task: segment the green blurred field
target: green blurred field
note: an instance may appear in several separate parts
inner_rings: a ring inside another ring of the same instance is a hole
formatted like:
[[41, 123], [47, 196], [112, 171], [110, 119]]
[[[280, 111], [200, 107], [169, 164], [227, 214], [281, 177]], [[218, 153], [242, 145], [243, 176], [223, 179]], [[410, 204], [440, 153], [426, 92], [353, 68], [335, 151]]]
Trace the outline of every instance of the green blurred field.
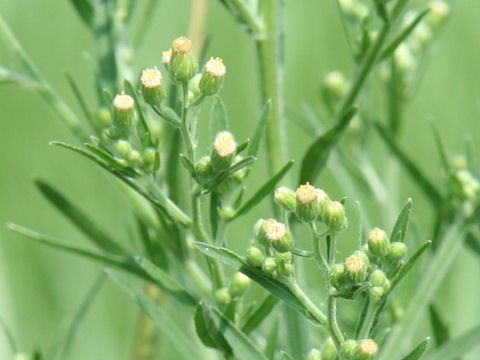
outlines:
[[[47, 347], [79, 305], [87, 290], [103, 268], [86, 260], [35, 245], [6, 230], [3, 223], [13, 221], [73, 243], [86, 244], [85, 238], [45, 201], [34, 188], [33, 180], [39, 178], [48, 180], [90, 212], [106, 229], [130, 246], [129, 233], [134, 226], [127, 202], [111, 178], [83, 160], [65, 151], [47, 146], [50, 140], [74, 141], [68, 131], [36, 96], [28, 91], [10, 86], [0, 86], [0, 314], [11, 327], [22, 351], [29, 351], [36, 346]], [[408, 105], [402, 142], [412, 155], [419, 159], [429, 174], [439, 176], [439, 160], [434, 150], [429, 121], [437, 123], [450, 153], [461, 152], [464, 135], [469, 134], [480, 146], [480, 2], [475, 0], [451, 1], [452, 16], [434, 45], [416, 99]], [[93, 101], [95, 97], [89, 65], [82, 54], [92, 50], [92, 41], [68, 1], [1, 0], [0, 11], [39, 68], [76, 110], [77, 106], [62, 73], [68, 69], [79, 82], [87, 98]], [[352, 68], [334, 0], [291, 0], [287, 2], [286, 96], [289, 107], [300, 110], [303, 102], [315, 103], [319, 101], [318, 90], [319, 81], [328, 70], [338, 69], [350, 72]], [[208, 54], [223, 56], [230, 71], [222, 94], [228, 108], [233, 131], [241, 140], [249, 135], [258, 115], [259, 106], [253, 49], [249, 39], [217, 2], [211, 0], [208, 31], [213, 41]], [[108, 280], [82, 326], [71, 359], [125, 360], [130, 358], [132, 337], [139, 311], [134, 303]], [[457, 334], [477, 324], [479, 319], [480, 275], [478, 260], [463, 250], [435, 302], [449, 317], [453, 333]], [[136, 69], [160, 63], [160, 51], [167, 48], [172, 38], [187, 33], [190, 2], [185, 0], [162, 0], [140, 52], [136, 56]], [[401, 178], [401, 199], [414, 198], [416, 223], [429, 220], [430, 207], [408, 178]], [[299, 159], [307, 142], [299, 129], [290, 123], [291, 158]], [[12, 66], [12, 57], [0, 41], [0, 64]], [[384, 221], [381, 210], [369, 203], [373, 219], [378, 219], [378, 225], [392, 226]], [[327, 175], [321, 185], [339, 197], [343, 195]], [[5, 339], [0, 334], [0, 359], [8, 359], [10, 355]], [[375, 140], [379, 160], [385, 152], [384, 146]], [[234, 239], [234, 249], [244, 249], [243, 238]], [[256, 164], [258, 177], [250, 180], [251, 185], [262, 175], [263, 164]], [[260, 207], [248, 220], [251, 225], [262, 211]], [[480, 359], [480, 350], [468, 356], [469, 360]]]

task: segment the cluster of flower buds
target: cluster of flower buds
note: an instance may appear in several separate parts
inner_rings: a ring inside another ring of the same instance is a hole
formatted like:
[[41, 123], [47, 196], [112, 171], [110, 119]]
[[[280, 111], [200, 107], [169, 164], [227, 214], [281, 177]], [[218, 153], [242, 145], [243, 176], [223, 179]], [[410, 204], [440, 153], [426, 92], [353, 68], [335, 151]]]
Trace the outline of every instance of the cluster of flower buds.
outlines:
[[115, 151], [117, 158], [126, 165], [135, 168], [139, 168], [147, 172], [153, 172], [156, 159], [157, 155], [157, 151], [153, 148], [147, 147], [141, 152], [132, 148], [130, 142], [121, 139], [115, 142]]
[[378, 228], [374, 228], [369, 232], [367, 244], [360, 250], [355, 251], [351, 256], [347, 257], [343, 263], [334, 264], [331, 269], [331, 274], [332, 284], [337, 291], [338, 295], [350, 298], [355, 294], [357, 290], [367, 287], [370, 294], [374, 299], [378, 300], [388, 293], [390, 289], [391, 283], [387, 275], [395, 272], [398, 268], [399, 262], [405, 257], [407, 250], [407, 246], [402, 242], [396, 242], [390, 243], [387, 234], [382, 230]]
[[363, 339], [358, 341], [356, 340], [346, 340], [343, 345], [341, 351], [345, 359], [350, 360], [368, 360], [374, 358], [378, 352], [378, 344], [374, 340], [370, 339]]
[[288, 212], [294, 212], [299, 220], [306, 222], [319, 221], [324, 222], [330, 230], [337, 232], [345, 229], [348, 225], [348, 221], [346, 217], [344, 205], [337, 201], [332, 201], [326, 193], [322, 190], [314, 187], [307, 182], [306, 184], [299, 186], [295, 192], [287, 187], [280, 187], [275, 190], [274, 196], [275, 202]]
[[260, 247], [252, 246], [247, 250], [247, 261], [253, 266], [261, 268], [267, 273], [274, 277], [290, 276], [294, 270], [292, 251], [294, 247], [294, 240], [292, 235], [286, 224], [277, 221], [273, 219], [264, 220], [260, 218], [255, 225], [254, 230], [255, 239], [258, 243]]
[[466, 216], [470, 216], [480, 201], [480, 182], [468, 169], [462, 168], [455, 171], [455, 172], [451, 177], [452, 190], [454, 195], [454, 200], [458, 203], [454, 205], [456, 205], [461, 209], [462, 213]]
[[237, 271], [233, 276], [229, 287], [225, 287], [218, 289], [215, 293], [215, 298], [218, 304], [223, 305], [227, 305], [233, 299], [239, 298], [244, 295], [248, 288], [251, 282], [250, 278], [242, 273]]
[[321, 351], [315, 348], [310, 351], [307, 356], [307, 360], [336, 360], [338, 355], [338, 352], [334, 342], [332, 338], [328, 338], [328, 339], [323, 347]]

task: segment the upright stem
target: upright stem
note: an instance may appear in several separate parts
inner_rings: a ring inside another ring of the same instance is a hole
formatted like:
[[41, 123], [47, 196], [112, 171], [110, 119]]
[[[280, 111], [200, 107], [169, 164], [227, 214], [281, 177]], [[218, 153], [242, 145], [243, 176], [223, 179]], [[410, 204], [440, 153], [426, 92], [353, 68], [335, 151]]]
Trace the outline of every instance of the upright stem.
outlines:
[[284, 161], [286, 148], [284, 107], [283, 92], [283, 16], [284, 0], [263, 0], [260, 5], [261, 9], [261, 14], [264, 21], [266, 37], [256, 39], [256, 49], [259, 71], [261, 96], [262, 104], [265, 104], [271, 98], [272, 104], [269, 122], [266, 134], [268, 171], [271, 176], [281, 169]]
[[326, 316], [311, 300], [303, 291], [298, 285], [294, 279], [290, 285], [290, 289], [302, 304], [309, 312], [313, 317], [319, 323], [324, 326], [328, 324], [328, 321]]
[[336, 309], [336, 297], [329, 294], [328, 301], [328, 324], [330, 332], [338, 350], [345, 340], [342, 332], [338, 324], [336, 314], [337, 310]]

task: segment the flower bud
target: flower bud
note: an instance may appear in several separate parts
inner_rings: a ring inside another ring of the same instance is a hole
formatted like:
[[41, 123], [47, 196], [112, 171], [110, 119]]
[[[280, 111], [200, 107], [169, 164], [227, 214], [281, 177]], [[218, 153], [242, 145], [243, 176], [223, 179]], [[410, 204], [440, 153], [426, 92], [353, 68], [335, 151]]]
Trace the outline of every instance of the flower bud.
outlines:
[[242, 273], [241, 272], [237, 272], [233, 277], [232, 282], [230, 286], [229, 292], [232, 297], [237, 297], [242, 295], [247, 289], [251, 282], [250, 278]]
[[220, 288], [222, 289], [218, 289], [215, 293], [215, 299], [219, 305], [227, 305], [231, 300], [231, 296], [228, 289], [226, 288]]
[[370, 274], [369, 279], [371, 283], [375, 286], [386, 287], [390, 288], [390, 282], [385, 274], [382, 270], [377, 269]]
[[262, 227], [261, 233], [264, 238], [268, 244], [272, 245], [278, 252], [287, 252], [292, 250], [294, 246], [294, 243], [292, 235], [286, 225], [273, 219], [270, 219], [263, 222]]
[[282, 207], [287, 211], [295, 211], [296, 205], [296, 195], [294, 191], [284, 186], [281, 186], [276, 189], [274, 193], [274, 199], [278, 205]]
[[131, 125], [133, 116], [134, 107], [135, 103], [133, 98], [123, 92], [121, 94], [117, 94], [114, 99], [113, 104], [113, 121], [116, 127], [117, 127], [128, 134], [128, 130]]
[[387, 259], [393, 262], [396, 262], [400, 260], [405, 256], [407, 251], [407, 247], [404, 243], [400, 242], [393, 242], [390, 246], [387, 255]]
[[[246, 178], [248, 174], [248, 169], [249, 168], [245, 167], [239, 170], [238, 170], [232, 174], [232, 178], [238, 182], [243, 182]], [[232, 165], [234, 165], [238, 163], [244, 159], [242, 156], [238, 155], [236, 155], [233, 160]]]
[[199, 159], [195, 165], [195, 173], [197, 177], [199, 182], [204, 185], [208, 183], [213, 175], [213, 170], [211, 162], [210, 156], [203, 156], [203, 157]]
[[227, 169], [230, 165], [237, 149], [237, 145], [232, 134], [227, 131], [223, 131], [218, 133], [215, 140], [211, 158], [212, 165], [213, 169], [219, 171]]
[[200, 83], [202, 76], [202, 74], [197, 74], [190, 80], [189, 85], [189, 100], [192, 101], [197, 97], [200, 95]]
[[376, 300], [378, 300], [382, 298], [385, 295], [386, 291], [384, 287], [379, 286], [375, 286], [370, 288], [369, 287], [369, 292], [372, 297]]
[[416, 65], [416, 60], [410, 48], [407, 43], [401, 43], [397, 48], [394, 53], [393, 57], [396, 65], [399, 71], [410, 72], [414, 70]]
[[325, 76], [324, 82], [324, 86], [327, 92], [331, 95], [336, 98], [341, 98], [345, 97], [348, 91], [348, 84], [347, 80], [342, 72], [338, 71], [332, 71]]
[[367, 265], [363, 258], [357, 254], [350, 255], [345, 261], [345, 273], [349, 279], [355, 283], [358, 283], [364, 281], [367, 273]]
[[110, 113], [106, 108], [103, 107], [94, 113], [94, 116], [97, 126], [102, 129], [112, 125], [112, 117]]
[[356, 0], [339, 0], [339, 4], [341, 8], [345, 15], [359, 22], [363, 22], [369, 15], [369, 10], [367, 6], [360, 1]]
[[130, 156], [132, 150], [131, 146], [129, 142], [124, 140], [118, 140], [115, 145], [115, 150], [118, 156], [119, 156], [124, 159], [128, 159]]
[[172, 46], [172, 50], [170, 59], [169, 68], [170, 72], [175, 80], [181, 83], [187, 83], [196, 73], [198, 68], [198, 64], [196, 58], [191, 52], [192, 44], [191, 40], [185, 37], [179, 37], [173, 41]]
[[276, 276], [277, 264], [277, 262], [275, 258], [271, 257], [266, 257], [268, 258], [265, 258], [262, 268], [265, 272], [273, 276]]
[[358, 342], [355, 340], [349, 339], [344, 342], [341, 351], [343, 355], [346, 359], [351, 360], [355, 359], [356, 354], [359, 346]]
[[142, 157], [141, 155], [142, 161], [142, 167], [152, 172], [155, 161], [157, 151], [155, 149], [151, 148], [146, 148], [142, 153]]
[[327, 206], [324, 219], [326, 225], [333, 231], [339, 231], [343, 230], [347, 227], [348, 223], [345, 213], [344, 205], [337, 201], [330, 201]]
[[141, 156], [140, 152], [136, 150], [132, 150], [129, 155], [128, 160], [131, 166], [135, 167], [136, 166], [141, 162]]
[[335, 344], [332, 338], [330, 337], [329, 337], [326, 342], [322, 350], [322, 360], [336, 360], [337, 358], [338, 352]]
[[204, 95], [212, 95], [218, 92], [222, 84], [224, 78], [226, 74], [226, 68], [221, 58], [217, 57], [215, 58], [210, 58], [205, 65], [203, 70], [201, 79], [199, 84], [200, 92]]
[[442, 25], [450, 13], [450, 6], [446, 2], [439, 0], [435, 0], [430, 3], [430, 12], [427, 16], [427, 21], [433, 28], [437, 28]]
[[337, 288], [341, 287], [345, 279], [345, 268], [344, 264], [334, 264], [331, 268], [331, 277], [332, 285], [336, 287]]
[[170, 66], [172, 51], [172, 49], [170, 49], [166, 51], [162, 51], [162, 62], [166, 68], [168, 70]]
[[248, 248], [247, 252], [247, 256], [246, 258], [248, 263], [256, 267], [261, 267], [263, 264], [265, 260], [265, 256], [263, 252], [260, 248], [251, 246], [253, 247]]
[[321, 189], [317, 189], [317, 197], [318, 209], [317, 220], [320, 221], [324, 221], [328, 206], [331, 202], [330, 198], [329, 197], [326, 192]]
[[319, 205], [317, 199], [318, 192], [316, 188], [311, 185], [307, 181], [307, 183], [298, 187], [296, 191], [296, 214], [299, 219], [303, 221], [308, 222], [316, 220], [319, 212]]
[[357, 348], [355, 360], [366, 360], [374, 358], [378, 351], [378, 346], [376, 342], [374, 340], [370, 339], [364, 339], [360, 340]]
[[313, 348], [308, 354], [307, 356], [307, 360], [322, 360], [322, 356], [320, 351], [317, 349]]
[[153, 106], [159, 106], [163, 97], [163, 85], [162, 87], [163, 80], [161, 72], [155, 67], [154, 68], [148, 69], [143, 70], [140, 80], [142, 85], [142, 92], [145, 102]]
[[389, 245], [390, 245], [388, 237], [386, 233], [382, 230], [378, 228], [374, 228], [369, 232], [368, 237], [368, 249], [373, 256], [381, 257], [385, 256], [388, 251]]

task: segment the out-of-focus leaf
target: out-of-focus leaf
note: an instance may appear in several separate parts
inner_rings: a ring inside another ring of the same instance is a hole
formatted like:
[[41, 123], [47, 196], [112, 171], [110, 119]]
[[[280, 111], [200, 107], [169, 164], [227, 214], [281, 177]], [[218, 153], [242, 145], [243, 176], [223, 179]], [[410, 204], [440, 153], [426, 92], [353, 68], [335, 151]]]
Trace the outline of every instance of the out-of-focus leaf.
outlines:
[[270, 330], [270, 332], [268, 336], [267, 343], [265, 350], [265, 356], [269, 359], [275, 359], [276, 349], [277, 351], [278, 345], [279, 331], [280, 327], [279, 318], [277, 318], [274, 323]]
[[248, 200], [236, 211], [235, 215], [232, 219], [236, 218], [248, 212], [259, 203], [268, 195], [270, 194], [278, 183], [285, 175], [289, 170], [295, 161], [291, 160], [276, 174], [268, 181]]
[[474, 328], [457, 337], [450, 340], [441, 346], [437, 348], [433, 351], [426, 355], [424, 360], [449, 360], [456, 359], [463, 356], [476, 347], [480, 346], [480, 325]]
[[215, 323], [209, 310], [203, 303], [199, 303], [196, 309], [194, 319], [195, 327], [197, 334], [204, 345], [208, 347], [216, 349], [220, 351], [227, 357], [232, 356], [233, 352], [231, 347]]
[[429, 307], [430, 321], [431, 327], [436, 345], [438, 347], [442, 345], [447, 342], [450, 338], [450, 332], [448, 327], [437, 310], [432, 303]]
[[65, 75], [70, 86], [76, 98], [85, 117], [88, 121], [92, 129], [96, 130], [97, 128], [94, 117], [89, 109], [87, 104], [82, 94], [82, 93], [70, 73], [66, 72]]
[[285, 360], [294, 360], [287, 352], [283, 351], [281, 351], [282, 359]]
[[452, 171], [444, 145], [441, 139], [440, 134], [436, 126], [432, 122], [432, 129], [437, 147], [440, 156], [441, 162], [445, 172], [448, 176]]
[[391, 234], [391, 238], [392, 242], [402, 242], [404, 241], [409, 222], [411, 214], [412, 208], [412, 200], [409, 198], [404, 206], [401, 211], [397, 219]]
[[37, 187], [44, 196], [61, 212], [86, 235], [102, 250], [126, 256], [127, 252], [102, 230], [81, 210], [55, 189], [46, 183], [40, 180], [36, 180], [35, 183]]
[[91, 3], [87, 0], [70, 0], [73, 6], [74, 6], [78, 13], [80, 17], [84, 22], [87, 26], [91, 27], [93, 25], [94, 19], [94, 9]]
[[357, 111], [357, 107], [351, 107], [340, 117], [340, 121], [325, 133], [315, 140], [311, 146], [308, 149], [302, 160], [300, 178], [300, 183], [304, 183], [308, 181], [313, 182], [322, 170], [326, 163], [329, 155], [334, 146], [336, 145], [348, 126], [351, 120]]
[[143, 291], [133, 284], [125, 277], [113, 271], [108, 270], [108, 275], [128, 294], [132, 297], [143, 310], [153, 321], [160, 332], [169, 340], [169, 344], [177, 354], [178, 358], [188, 360], [201, 358], [197, 348], [191, 339], [186, 335], [184, 331], [179, 328], [177, 324], [176, 319], [172, 319], [168, 314], [158, 306], [143, 293]]
[[480, 256], [480, 232], [477, 228], [473, 228], [468, 231], [466, 235], [465, 242], [468, 248], [472, 251], [479, 256]]
[[260, 146], [261, 141], [265, 132], [268, 123], [271, 107], [271, 100], [268, 100], [264, 107], [259, 121], [256, 127], [255, 132], [250, 143], [247, 155], [257, 157]]
[[428, 336], [427, 338], [422, 341], [415, 349], [402, 359], [403, 360], [416, 360], [420, 359], [425, 352], [428, 346], [430, 339]]
[[242, 331], [247, 334], [248, 334], [260, 325], [263, 321], [271, 312], [275, 306], [278, 302], [278, 298], [270, 294], [262, 301], [262, 302], [246, 321], [242, 328]]
[[12, 333], [10, 329], [3, 319], [0, 316], [0, 326], [3, 330], [4, 333], [6, 337], [11, 350], [12, 354], [16, 354], [17, 352], [17, 348], [15, 340]]
[[210, 140], [212, 144], [213, 144], [218, 133], [229, 129], [228, 122], [227, 112], [225, 106], [221, 100], [216, 96], [210, 113]]

